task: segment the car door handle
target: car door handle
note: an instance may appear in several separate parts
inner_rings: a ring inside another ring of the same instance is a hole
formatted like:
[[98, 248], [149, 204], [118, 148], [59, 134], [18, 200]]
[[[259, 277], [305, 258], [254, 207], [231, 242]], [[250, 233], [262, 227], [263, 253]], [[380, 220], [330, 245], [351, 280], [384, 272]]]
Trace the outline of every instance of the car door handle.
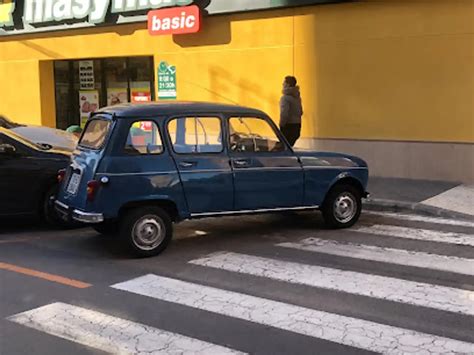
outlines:
[[249, 166], [249, 160], [240, 159], [237, 159], [233, 160], [234, 165], [238, 167], [245, 167]]
[[183, 161], [179, 163], [179, 166], [183, 168], [190, 168], [195, 166], [198, 164], [195, 162]]

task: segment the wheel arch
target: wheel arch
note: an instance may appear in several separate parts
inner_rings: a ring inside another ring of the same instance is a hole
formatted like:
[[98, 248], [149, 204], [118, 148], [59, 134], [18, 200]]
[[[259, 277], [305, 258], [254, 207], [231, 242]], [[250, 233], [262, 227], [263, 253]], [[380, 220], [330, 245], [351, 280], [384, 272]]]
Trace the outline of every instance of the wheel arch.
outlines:
[[168, 213], [172, 221], [175, 222], [182, 220], [176, 203], [170, 199], [151, 199], [147, 200], [130, 201], [121, 206], [118, 213], [119, 220], [123, 217], [126, 212], [139, 207], [149, 207], [147, 206], [155, 207], [159, 207]]
[[355, 187], [360, 194], [361, 197], [367, 197], [365, 196], [366, 194], [365, 189], [361, 181], [357, 178], [351, 175], [345, 174], [344, 175], [340, 175], [335, 179], [326, 192], [322, 205], [324, 205], [328, 196], [333, 189], [338, 186], [343, 185], [349, 185]]

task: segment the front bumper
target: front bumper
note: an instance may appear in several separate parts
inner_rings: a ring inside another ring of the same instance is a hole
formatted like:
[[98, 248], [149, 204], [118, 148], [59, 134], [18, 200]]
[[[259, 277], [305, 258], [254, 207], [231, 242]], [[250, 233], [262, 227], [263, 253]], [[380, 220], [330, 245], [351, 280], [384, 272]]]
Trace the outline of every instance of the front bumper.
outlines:
[[67, 221], [73, 220], [78, 222], [91, 224], [92, 223], [100, 223], [104, 221], [103, 214], [99, 213], [92, 213], [70, 208], [69, 206], [59, 201], [55, 201], [55, 208], [57, 212], [61, 218]]

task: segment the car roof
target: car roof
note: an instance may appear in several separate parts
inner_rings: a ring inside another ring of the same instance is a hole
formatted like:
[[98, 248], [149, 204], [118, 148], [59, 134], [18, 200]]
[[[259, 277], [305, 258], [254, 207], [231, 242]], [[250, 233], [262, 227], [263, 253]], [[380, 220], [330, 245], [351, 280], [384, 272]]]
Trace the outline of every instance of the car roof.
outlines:
[[135, 104], [120, 104], [103, 108], [94, 113], [94, 115], [102, 113], [111, 114], [118, 118], [135, 117], [150, 117], [160, 115], [164, 115], [166, 116], [178, 114], [195, 114], [218, 113], [234, 114], [267, 116], [263, 111], [243, 106], [217, 103], [182, 101], [174, 101], [170, 102], [155, 102]]

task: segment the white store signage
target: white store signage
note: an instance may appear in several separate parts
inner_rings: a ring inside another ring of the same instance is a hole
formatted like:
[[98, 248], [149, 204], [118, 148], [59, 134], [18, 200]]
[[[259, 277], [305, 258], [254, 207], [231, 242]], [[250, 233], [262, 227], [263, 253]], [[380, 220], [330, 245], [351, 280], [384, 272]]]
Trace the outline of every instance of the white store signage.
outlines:
[[91, 60], [82, 60], [84, 61], [79, 61], [79, 75], [80, 89], [83, 90], [92, 90], [95, 88], [94, 71], [93, 61]]
[[66, 20], [81, 19], [87, 18], [88, 22], [95, 24], [104, 22], [110, 5], [111, 9], [111, 13], [123, 13], [154, 9], [173, 6], [183, 6], [191, 4], [193, 0], [25, 0], [24, 16], [23, 19], [25, 23], [32, 24], [36, 24], [50, 22], [61, 22]]
[[147, 13], [151, 10], [184, 6], [197, 5], [205, 15], [210, 15], [284, 7], [302, 6], [306, 5], [343, 2], [352, 0], [207, 0], [4, 0], [0, 0], [0, 36], [24, 34], [41, 32], [88, 28], [100, 25], [113, 25], [134, 23], [147, 21]]

